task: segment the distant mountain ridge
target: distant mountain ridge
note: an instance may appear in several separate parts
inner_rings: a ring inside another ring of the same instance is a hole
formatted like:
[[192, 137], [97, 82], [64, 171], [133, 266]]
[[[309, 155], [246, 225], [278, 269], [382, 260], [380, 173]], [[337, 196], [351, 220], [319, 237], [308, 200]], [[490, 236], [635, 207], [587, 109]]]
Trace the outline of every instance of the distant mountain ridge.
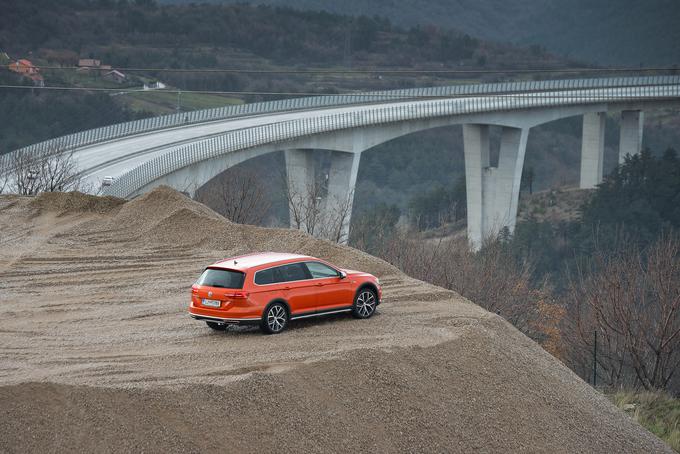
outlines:
[[[680, 0], [674, 0], [471, 0], [249, 0], [256, 5], [262, 3], [308, 10], [321, 10], [352, 15], [385, 16], [398, 25], [433, 25], [460, 30], [476, 38], [542, 46], [551, 51], [597, 64], [638, 66], [669, 65], [680, 64]], [[161, 3], [189, 3], [196, 0], [161, 0]], [[237, 3], [245, 0], [208, 0], [213, 3]]]

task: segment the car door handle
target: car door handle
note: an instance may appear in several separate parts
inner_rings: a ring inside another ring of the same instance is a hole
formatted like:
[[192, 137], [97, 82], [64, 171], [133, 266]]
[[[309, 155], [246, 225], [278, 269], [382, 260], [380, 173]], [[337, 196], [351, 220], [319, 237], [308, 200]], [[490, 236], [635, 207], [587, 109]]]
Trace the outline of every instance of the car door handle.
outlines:
[[285, 290], [289, 290], [292, 288], [289, 286], [284, 286], [283, 289]]
[[324, 283], [315, 283], [317, 284], [315, 285], [320, 287], [324, 285]]

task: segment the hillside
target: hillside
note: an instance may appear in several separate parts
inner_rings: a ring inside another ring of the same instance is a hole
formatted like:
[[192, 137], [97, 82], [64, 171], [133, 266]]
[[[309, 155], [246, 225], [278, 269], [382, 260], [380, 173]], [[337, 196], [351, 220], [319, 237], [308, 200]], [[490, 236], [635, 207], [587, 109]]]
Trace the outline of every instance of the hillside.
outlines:
[[518, 210], [518, 222], [525, 221], [530, 219], [536, 222], [549, 222], [556, 225], [562, 222], [570, 222], [578, 220], [581, 215], [581, 208], [586, 200], [592, 195], [593, 190], [587, 189], [570, 188], [566, 189], [552, 189], [530, 194], [525, 192], [520, 194], [520, 198]]
[[[282, 8], [222, 5], [157, 6], [152, 2], [113, 2], [81, 0], [63, 1], [35, 0], [4, 5], [0, 21], [0, 52], [6, 52], [14, 59], [28, 57], [35, 65], [52, 68], [41, 71], [48, 86], [113, 89], [110, 96], [101, 93], [49, 92], [0, 89], [0, 101], [5, 108], [0, 115], [0, 153], [56, 136], [140, 117], [213, 107], [276, 98], [249, 94], [222, 95], [195, 93], [164, 93], [148, 91], [122, 95], [115, 89], [140, 88], [142, 83], [161, 80], [168, 86], [182, 90], [278, 93], [333, 93], [475, 82], [486, 78], [447, 78], [430, 75], [322, 74], [295, 74], [296, 70], [314, 68], [336, 69], [366, 67], [415, 67], [441, 70], [445, 68], [522, 67], [566, 67], [570, 62], [545, 52], [504, 44], [490, 43], [452, 30], [426, 30], [396, 27], [384, 18], [356, 19], [348, 16], [300, 11]], [[96, 58], [125, 72], [128, 78], [125, 84], [106, 81], [94, 74], [72, 70], [80, 58]], [[172, 69], [226, 69], [273, 71], [259, 74], [211, 72], [127, 71], [129, 67]], [[18, 86], [23, 81], [13, 73], [0, 69], [0, 83]], [[81, 105], [81, 112], [72, 108]]]
[[[676, 44], [680, 38], [680, 32], [676, 25], [680, 18], [680, 8], [676, 0], [652, 0], [644, 2], [621, 0], [614, 2], [578, 0], [545, 1], [541, 0], [417, 0], [395, 2], [391, 0], [352, 0], [340, 2], [328, 0], [250, 0], [253, 4], [263, 3], [312, 10], [324, 10], [338, 13], [371, 16], [376, 15], [388, 17], [397, 24], [407, 26], [432, 24], [440, 27], [456, 29], [481, 39], [541, 46], [559, 54], [585, 60], [598, 65], [672, 65], [680, 62], [680, 49]], [[161, 0], [165, 3], [189, 3], [190, 0]], [[211, 0], [216, 3], [223, 2], [237, 3], [237, 0]]]
[[[275, 73], [179, 73], [164, 71], [129, 71], [131, 88], [145, 81], [160, 80], [180, 90], [207, 90], [273, 93], [331, 93], [458, 84], [541, 76], [490, 74], [441, 75], [299, 74], [294, 70], [314, 67], [338, 70], [378, 66], [439, 69], [458, 69], [564, 67], [578, 64], [536, 48], [487, 41], [462, 32], [442, 27], [413, 27], [397, 25], [382, 17], [364, 18], [265, 6], [231, 5], [199, 5], [159, 6], [151, 2], [64, 1], [37, 0], [30, 2], [12, 2], [0, 16], [0, 48], [15, 57], [28, 55], [37, 65], [73, 66], [80, 57], [96, 57], [117, 67], [156, 67], [170, 69], [220, 68], [257, 69]], [[267, 99], [275, 99], [292, 95], [225, 94], [141, 92], [131, 94], [74, 92], [49, 92], [1, 89], [0, 103], [7, 108], [0, 111], [0, 153], [66, 133], [154, 115]], [[355, 207], [359, 214], [381, 204], [394, 205], [405, 214], [413, 197], [436, 186], [455, 184], [463, 174], [462, 131], [457, 126], [426, 131], [380, 145], [362, 155]], [[580, 117], [534, 127], [529, 137], [525, 168], [534, 169], [536, 189], [577, 185], [580, 166]], [[649, 111], [645, 117], [644, 145], [659, 151], [678, 144], [678, 118], [673, 111]], [[44, 70], [47, 84], [84, 88], [90, 87], [123, 88], [117, 84], [74, 72], [72, 68]], [[611, 170], [617, 161], [618, 115], [613, 113], [608, 120], [605, 171]], [[280, 178], [280, 163], [274, 155], [258, 162], [259, 169], [276, 169], [275, 176]], [[507, 10], [497, 4], [481, 3], [469, 6], [470, 11], [490, 5], [488, 17]], [[19, 83], [15, 75], [0, 70], [0, 83], [11, 85]], [[554, 77], [578, 77], [578, 74], [550, 74]], [[401, 5], [406, 10], [417, 1]], [[459, 18], [443, 12], [440, 17]]]
[[[451, 292], [409, 278], [390, 265], [357, 250], [320, 241], [296, 231], [258, 228], [233, 224], [203, 206], [164, 186], [132, 201], [68, 194], [45, 194], [36, 198], [0, 196], [0, 280], [3, 284], [0, 301], [0, 452], [22, 452], [54, 450], [138, 452], [297, 451], [334, 452], [417, 451], [446, 452], [670, 452], [669, 448], [508, 323]], [[217, 333], [186, 317], [187, 290], [203, 266], [218, 258], [261, 249], [313, 254], [343, 266], [370, 271], [382, 279], [386, 299], [375, 317], [364, 322], [342, 317], [298, 323], [285, 333], [271, 338], [249, 328]]]
[[[567, 61], [540, 50], [483, 40], [453, 29], [396, 26], [382, 16], [360, 17], [311, 11], [301, 11], [285, 7], [201, 4], [159, 6], [152, 2], [125, 2], [113, 3], [79, 0], [57, 3], [46, 0], [35, 0], [28, 3], [19, 2], [6, 8], [0, 20], [0, 48], [9, 53], [49, 50], [38, 54], [64, 64], [75, 64], [78, 57], [84, 58], [91, 53], [115, 67], [158, 68], [266, 67], [265, 63], [291, 67], [340, 66], [350, 63], [357, 66], [372, 67], [408, 67], [419, 64], [437, 70], [443, 67], [482, 66], [491, 62], [497, 67], [564, 67]], [[223, 84], [234, 81], [233, 74], [221, 78], [213, 77]], [[205, 82], [200, 80], [191, 80], [195, 85]]]

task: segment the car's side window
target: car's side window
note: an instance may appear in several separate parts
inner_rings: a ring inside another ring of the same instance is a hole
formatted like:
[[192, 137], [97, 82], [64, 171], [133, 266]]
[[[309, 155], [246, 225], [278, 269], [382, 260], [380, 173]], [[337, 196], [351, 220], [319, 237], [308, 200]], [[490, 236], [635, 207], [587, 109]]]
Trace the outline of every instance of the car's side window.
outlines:
[[256, 272], [254, 280], [255, 284], [262, 285], [271, 284], [276, 282], [275, 277], [275, 268], [271, 268], [263, 270]]
[[329, 266], [319, 262], [306, 262], [305, 264], [311, 275], [313, 279], [322, 278], [336, 277], [340, 274], [337, 271]]
[[284, 265], [258, 271], [255, 274], [254, 280], [255, 284], [261, 285], [302, 280], [311, 279], [311, 275], [304, 263], [291, 263], [293, 264]]
[[[277, 282], [286, 282], [302, 280], [309, 279], [311, 278], [309, 272], [303, 263], [290, 263], [292, 264], [283, 265], [277, 268], [277, 269], [280, 274], [281, 280], [276, 279]], [[275, 278], [278, 277], [275, 273]]]

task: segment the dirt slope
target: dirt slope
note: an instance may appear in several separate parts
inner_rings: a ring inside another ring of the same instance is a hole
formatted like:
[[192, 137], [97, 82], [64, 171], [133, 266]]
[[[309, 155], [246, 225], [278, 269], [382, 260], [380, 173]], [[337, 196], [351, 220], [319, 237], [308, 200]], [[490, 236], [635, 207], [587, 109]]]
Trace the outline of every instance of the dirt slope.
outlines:
[[[355, 452], [395, 451], [662, 452], [669, 449], [506, 322], [451, 292], [408, 278], [387, 263], [355, 250], [320, 241], [298, 232], [236, 225], [169, 188], [161, 188], [129, 202], [70, 194], [43, 195], [37, 198], [0, 197], [0, 452], [85, 450], [95, 452], [186, 451], [276, 451]], [[240, 328], [217, 334], [185, 315], [189, 286], [207, 263], [225, 257], [256, 250], [292, 251], [323, 257], [340, 265], [376, 273], [384, 284], [386, 302], [373, 319], [362, 321], [341, 317], [295, 323], [290, 331], [278, 336], [261, 336], [256, 329]]]

